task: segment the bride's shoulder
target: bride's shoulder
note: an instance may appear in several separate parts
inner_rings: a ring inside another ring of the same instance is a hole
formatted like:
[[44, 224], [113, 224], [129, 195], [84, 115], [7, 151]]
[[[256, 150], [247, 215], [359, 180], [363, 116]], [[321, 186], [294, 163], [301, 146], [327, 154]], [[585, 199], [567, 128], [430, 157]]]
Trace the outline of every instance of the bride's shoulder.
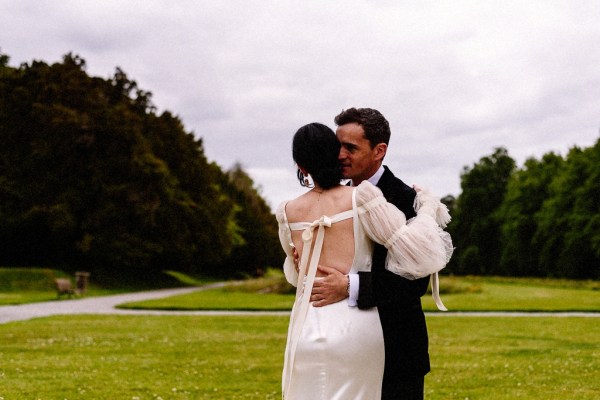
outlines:
[[284, 202], [284, 211], [287, 216], [287, 219], [291, 221], [296, 221], [300, 220], [310, 211], [312, 204], [310, 197], [307, 192], [295, 198], [288, 201]]
[[275, 214], [276, 218], [279, 223], [283, 223], [287, 221], [286, 210], [287, 205], [288, 201], [287, 200], [282, 202], [281, 202], [276, 209]]
[[298, 215], [303, 213], [303, 211], [310, 207], [307, 197], [306, 193], [292, 199], [286, 200], [280, 203], [276, 210], [276, 217], [279, 222], [291, 220], [294, 220]]
[[382, 192], [379, 188], [368, 181], [364, 180], [366, 181], [361, 182], [356, 188], [357, 196], [371, 198], [379, 196], [382, 196]]

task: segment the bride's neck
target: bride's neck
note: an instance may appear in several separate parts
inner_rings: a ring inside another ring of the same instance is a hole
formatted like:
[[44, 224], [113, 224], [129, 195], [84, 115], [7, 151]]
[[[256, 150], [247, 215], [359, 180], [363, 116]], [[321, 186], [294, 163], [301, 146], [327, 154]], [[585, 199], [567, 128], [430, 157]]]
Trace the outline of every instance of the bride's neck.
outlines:
[[316, 192], [317, 193], [322, 193], [327, 189], [324, 189], [318, 185], [315, 184], [313, 188], [312, 187], [312, 191]]
[[337, 187], [341, 186], [342, 185], [337, 185], [332, 187], [326, 188], [328, 189], [323, 188], [317, 184], [314, 184], [312, 191], [319, 193], [324, 193], [322, 192], [328, 191]]

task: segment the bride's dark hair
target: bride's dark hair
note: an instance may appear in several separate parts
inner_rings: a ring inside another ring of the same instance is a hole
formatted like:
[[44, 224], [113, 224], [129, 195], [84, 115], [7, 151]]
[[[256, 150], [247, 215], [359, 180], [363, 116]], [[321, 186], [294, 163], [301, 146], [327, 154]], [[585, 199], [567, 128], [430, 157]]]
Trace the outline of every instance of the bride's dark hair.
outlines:
[[[342, 178], [342, 170], [338, 160], [339, 151], [341, 146], [334, 132], [328, 127], [320, 123], [311, 123], [301, 127], [295, 134], [293, 139], [292, 152], [293, 158], [297, 165], [302, 167], [311, 175], [314, 182], [324, 189], [328, 189], [335, 186], [339, 185]], [[298, 178], [302, 186], [306, 186], [303, 175], [298, 171]]]

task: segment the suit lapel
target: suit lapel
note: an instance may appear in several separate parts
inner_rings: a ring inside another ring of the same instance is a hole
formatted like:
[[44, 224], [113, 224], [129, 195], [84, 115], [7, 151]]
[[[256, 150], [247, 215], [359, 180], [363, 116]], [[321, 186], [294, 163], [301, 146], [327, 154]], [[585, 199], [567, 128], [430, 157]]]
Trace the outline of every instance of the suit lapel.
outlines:
[[390, 188], [390, 184], [393, 180], [394, 176], [387, 166], [384, 166], [384, 172], [376, 186], [381, 190], [383, 194], [387, 201], [391, 202], [391, 199], [389, 197], [391, 194], [389, 188]]

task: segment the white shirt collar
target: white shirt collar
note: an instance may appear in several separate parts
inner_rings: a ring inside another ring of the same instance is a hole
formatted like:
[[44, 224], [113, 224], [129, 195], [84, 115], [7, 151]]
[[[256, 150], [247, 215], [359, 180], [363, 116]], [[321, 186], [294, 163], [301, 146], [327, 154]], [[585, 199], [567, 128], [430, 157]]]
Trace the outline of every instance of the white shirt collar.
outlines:
[[[379, 169], [369, 178], [366, 180], [368, 181], [375, 186], [376, 186], [385, 171], [385, 169], [383, 165], [381, 165]], [[355, 186], [352, 180], [350, 178], [348, 181], [350, 186]]]
[[369, 178], [368, 181], [375, 186], [376, 186], [383, 174], [385, 170], [383, 166], [384, 165], [381, 165], [374, 175]]

